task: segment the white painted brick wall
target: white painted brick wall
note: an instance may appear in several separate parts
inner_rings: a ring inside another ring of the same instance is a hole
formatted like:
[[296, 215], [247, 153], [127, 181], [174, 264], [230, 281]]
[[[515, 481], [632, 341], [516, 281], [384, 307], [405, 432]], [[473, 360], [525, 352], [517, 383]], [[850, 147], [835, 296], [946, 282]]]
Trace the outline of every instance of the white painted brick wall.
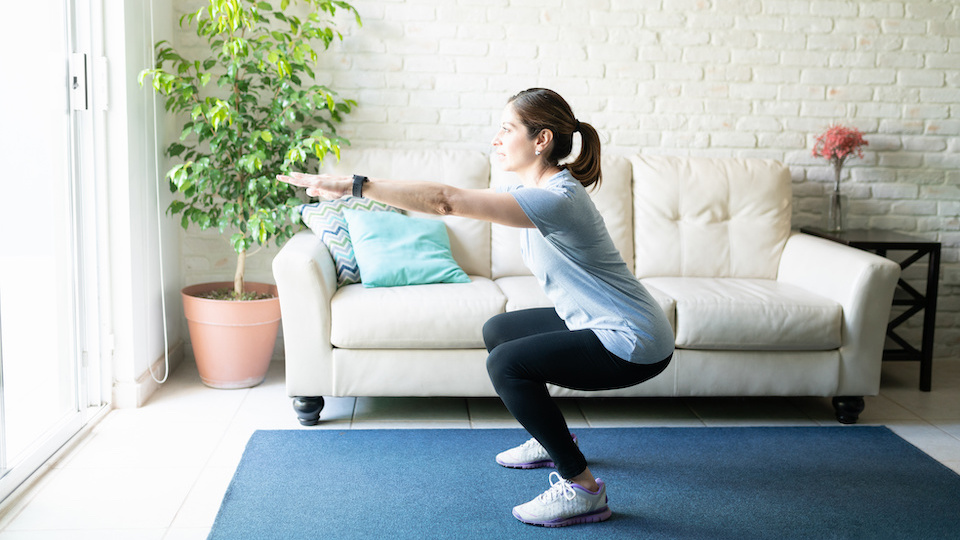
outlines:
[[[359, 29], [343, 18], [344, 40], [322, 57], [318, 71], [321, 81], [361, 104], [340, 129], [357, 146], [463, 148], [487, 151], [502, 107], [510, 95], [529, 86], [545, 86], [557, 90], [571, 102], [579, 118], [597, 126], [608, 152], [778, 158], [790, 166], [794, 180], [794, 225], [820, 224], [823, 194], [831, 187], [832, 174], [824, 161], [809, 156], [815, 136], [835, 122], [860, 128], [870, 142], [863, 160], [852, 159], [844, 175], [843, 190], [851, 199], [850, 225], [894, 229], [943, 242], [936, 355], [960, 357], [960, 105], [960, 3], [948, 0], [870, 1], [729, 0], [355, 0], [365, 24]], [[186, 233], [183, 244], [185, 282], [229, 277], [227, 253], [213, 249], [205, 234]], [[253, 278], [271, 280], [268, 262], [275, 250], [266, 250], [252, 269]], [[200, 0], [177, 0], [174, 17], [196, 7]], [[184, 35], [181, 44], [196, 43]]]

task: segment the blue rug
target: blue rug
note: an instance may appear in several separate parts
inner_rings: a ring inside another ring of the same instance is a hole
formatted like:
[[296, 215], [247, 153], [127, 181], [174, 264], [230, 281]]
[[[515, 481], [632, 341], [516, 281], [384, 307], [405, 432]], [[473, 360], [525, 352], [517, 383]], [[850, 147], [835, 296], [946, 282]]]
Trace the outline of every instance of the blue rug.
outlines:
[[671, 428], [575, 429], [592, 471], [607, 483], [612, 518], [602, 523], [547, 529], [525, 525], [511, 517], [511, 508], [547, 490], [549, 469], [511, 470], [494, 464], [495, 453], [527, 440], [522, 430], [312, 430], [258, 431], [251, 437], [208, 538], [229, 539], [530, 538], [584, 538], [707, 539], [800, 538], [823, 539], [956, 539], [960, 533], [960, 476], [883, 427], [837, 427]]

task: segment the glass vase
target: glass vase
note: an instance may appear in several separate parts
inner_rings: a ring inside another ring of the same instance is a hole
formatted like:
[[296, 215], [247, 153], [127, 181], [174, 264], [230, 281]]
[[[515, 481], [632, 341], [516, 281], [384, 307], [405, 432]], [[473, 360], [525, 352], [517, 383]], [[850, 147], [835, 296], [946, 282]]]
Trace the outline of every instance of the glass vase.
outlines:
[[826, 201], [826, 208], [824, 214], [824, 230], [831, 232], [841, 232], [844, 228], [844, 224], [847, 208], [847, 196], [843, 194], [838, 190], [834, 190], [828, 193]]

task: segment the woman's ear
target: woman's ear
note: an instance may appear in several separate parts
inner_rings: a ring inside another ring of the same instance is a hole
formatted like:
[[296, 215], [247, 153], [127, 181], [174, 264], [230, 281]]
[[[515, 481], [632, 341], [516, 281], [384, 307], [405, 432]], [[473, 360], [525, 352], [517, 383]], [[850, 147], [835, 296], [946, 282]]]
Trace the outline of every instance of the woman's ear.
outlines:
[[536, 138], [536, 144], [540, 145], [544, 148], [547, 148], [553, 140], [553, 132], [548, 129], [542, 129], [538, 134]]

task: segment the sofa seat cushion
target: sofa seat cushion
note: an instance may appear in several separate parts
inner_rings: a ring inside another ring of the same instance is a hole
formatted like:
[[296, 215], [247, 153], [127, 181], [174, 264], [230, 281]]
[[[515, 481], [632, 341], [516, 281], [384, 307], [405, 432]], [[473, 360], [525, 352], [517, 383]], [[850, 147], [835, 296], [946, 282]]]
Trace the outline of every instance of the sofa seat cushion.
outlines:
[[738, 350], [833, 350], [841, 345], [842, 307], [837, 302], [821, 297], [795, 286], [765, 279], [661, 277], [643, 279], [644, 284], [673, 298], [676, 302], [675, 330], [677, 347], [689, 349]]
[[[552, 301], [544, 294], [535, 277], [531, 276], [512, 276], [498, 279], [494, 281], [506, 297], [506, 311], [513, 311], [523, 309], [547, 307], [553, 307]], [[675, 318], [676, 308], [676, 302], [672, 297], [647, 284], [645, 280], [641, 280], [664, 312], [674, 329], [676, 328]]]
[[471, 275], [471, 283], [449, 283], [380, 288], [366, 288], [359, 284], [341, 287], [331, 300], [331, 343], [334, 347], [364, 349], [412, 349], [483, 348], [482, 326], [491, 317], [503, 311], [507, 299], [490, 279]]
[[535, 308], [553, 307], [553, 304], [540, 287], [535, 277], [531, 276], [511, 276], [495, 280], [496, 285], [500, 288], [506, 298], [505, 311], [512, 311]]

